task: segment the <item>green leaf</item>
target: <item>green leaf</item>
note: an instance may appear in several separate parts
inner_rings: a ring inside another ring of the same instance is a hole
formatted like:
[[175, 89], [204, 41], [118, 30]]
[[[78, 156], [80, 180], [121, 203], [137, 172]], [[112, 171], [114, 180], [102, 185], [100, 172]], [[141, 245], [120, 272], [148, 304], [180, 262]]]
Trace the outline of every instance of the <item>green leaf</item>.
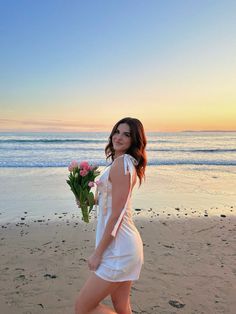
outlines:
[[71, 184], [70, 180], [66, 180], [67, 183], [70, 187], [71, 185]]
[[75, 191], [76, 191], [77, 198], [80, 200], [81, 203], [81, 189], [80, 185], [78, 185], [75, 181], [73, 185]]
[[81, 188], [81, 200], [84, 204], [86, 202], [87, 198], [87, 196], [86, 191]]
[[71, 189], [74, 194], [77, 199], [78, 197], [78, 195], [76, 190], [72, 184]]
[[95, 201], [94, 200], [94, 196], [92, 192], [89, 192], [87, 196], [87, 199], [90, 207], [89, 212], [89, 214], [92, 209], [94, 205]]
[[94, 205], [94, 194], [91, 192], [89, 192], [87, 196], [88, 201], [90, 206], [93, 205]]

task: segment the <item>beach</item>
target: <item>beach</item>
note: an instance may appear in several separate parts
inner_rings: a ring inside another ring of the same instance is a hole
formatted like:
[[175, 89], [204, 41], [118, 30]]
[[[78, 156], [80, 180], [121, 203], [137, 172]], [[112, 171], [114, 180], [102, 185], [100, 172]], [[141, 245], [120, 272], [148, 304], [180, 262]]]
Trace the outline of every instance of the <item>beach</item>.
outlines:
[[[225, 172], [215, 169], [206, 169], [202, 172], [176, 167], [148, 167], [146, 182], [140, 189], [134, 190], [133, 219], [143, 239], [145, 260], [139, 281], [134, 283], [131, 293], [133, 313], [151, 313], [155, 314], [172, 313], [235, 313], [236, 271], [235, 261], [236, 255], [236, 228], [235, 175], [232, 171]], [[75, 205], [73, 196], [65, 182], [67, 172], [64, 168], [25, 169], [1, 169], [1, 184], [0, 237], [1, 254], [0, 289], [0, 307], [3, 314], [73, 313], [73, 305], [79, 290], [90, 273], [86, 263], [88, 257], [94, 250], [96, 221], [96, 211], [92, 212], [89, 224], [82, 223], [79, 211]], [[105, 302], [111, 304], [109, 298]]]
[[[132, 314], [236, 314], [236, 98], [235, 79], [236, 65], [235, 23], [236, 1], [163, 1], [18, 1], [1, 1], [0, 98], [0, 314], [75, 314], [75, 301], [89, 276], [88, 259], [92, 269], [96, 241], [99, 247], [96, 252], [103, 251], [101, 276], [118, 280], [136, 278], [142, 255], [142, 244], [137, 230], [143, 242], [144, 262], [139, 279], [133, 282], [130, 293]], [[113, 297], [119, 308], [124, 306], [128, 284], [124, 289], [119, 289]], [[102, 234], [106, 227], [116, 236], [110, 248]], [[86, 221], [85, 204], [89, 204], [89, 223], [84, 222], [81, 207]], [[110, 296], [101, 301], [113, 308]], [[99, 284], [92, 284], [97, 291], [103, 290]]]
[[[179, 213], [181, 217], [177, 219], [157, 219], [157, 212], [150, 210], [150, 219], [141, 219], [136, 214], [134, 220], [143, 240], [145, 260], [139, 281], [134, 282], [131, 292], [131, 298], [133, 306], [133, 313], [222, 313], [235, 314], [236, 268], [235, 262], [236, 254], [236, 220], [234, 216], [223, 217], [219, 216], [195, 218], [184, 217], [184, 213]], [[1, 225], [0, 237], [1, 253], [1, 272], [0, 303], [1, 313], [6, 314], [20, 313], [25, 314], [36, 314], [40, 313], [57, 314], [73, 313], [73, 305], [78, 292], [89, 273], [86, 261], [93, 250], [95, 237], [94, 231], [95, 223], [85, 224], [80, 222], [76, 219], [68, 219], [66, 214], [58, 217], [58, 221], [36, 220], [27, 221], [27, 213], [26, 218], [15, 223], [6, 223]], [[111, 304], [109, 298], [105, 302]]]
[[[165, 218], [168, 213], [177, 218], [178, 212], [174, 209], [177, 207], [186, 212], [189, 217], [201, 217], [205, 214], [212, 215], [221, 214], [232, 214], [230, 208], [236, 204], [236, 167], [200, 166], [177, 166], [151, 166], [147, 167], [145, 182], [140, 187], [136, 186], [133, 192], [133, 207], [142, 209], [140, 214], [143, 218], [147, 217], [149, 207], [158, 211], [160, 217]], [[67, 211], [69, 219], [79, 215], [72, 193], [66, 182], [68, 175], [68, 171], [66, 167], [60, 168], [50, 167], [52, 168], [0, 168], [0, 189], [1, 193], [0, 204], [0, 222], [18, 222], [26, 210], [28, 217], [35, 219], [55, 219], [55, 213], [62, 214]], [[99, 168], [103, 170], [104, 166]]]
[[[236, 290], [236, 191], [235, 145], [233, 135], [227, 134], [215, 134], [213, 139], [209, 134], [191, 134], [181, 133], [160, 135], [155, 133], [149, 140], [149, 163], [144, 184], [139, 188], [133, 189], [133, 218], [143, 240], [144, 250], [144, 263], [139, 281], [133, 283], [131, 295], [133, 313], [168, 314], [180, 313], [191, 314], [234, 314], [236, 306], [235, 300]], [[81, 216], [66, 180], [68, 175], [67, 164], [77, 156], [87, 159], [94, 156], [102, 171], [106, 165], [100, 162], [104, 156], [103, 146], [105, 142], [101, 144], [95, 135], [65, 134], [55, 137], [55, 134], [43, 134], [13, 135], [2, 135], [2, 154], [0, 158], [0, 302], [0, 314], [73, 314], [74, 303], [79, 291], [89, 274], [87, 259], [92, 252], [95, 244], [96, 210], [92, 211], [90, 223], [86, 224], [81, 221]], [[109, 298], [104, 301], [111, 306]]]

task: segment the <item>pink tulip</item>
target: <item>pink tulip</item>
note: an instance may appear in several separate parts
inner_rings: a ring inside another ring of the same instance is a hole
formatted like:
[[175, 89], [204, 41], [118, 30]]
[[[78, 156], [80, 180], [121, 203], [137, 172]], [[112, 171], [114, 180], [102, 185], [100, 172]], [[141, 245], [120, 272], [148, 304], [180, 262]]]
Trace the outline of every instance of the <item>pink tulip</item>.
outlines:
[[88, 173], [89, 172], [85, 169], [81, 169], [83, 170], [80, 170], [80, 175], [83, 177], [87, 175]]
[[82, 161], [80, 164], [80, 169], [83, 169], [89, 171], [90, 169], [90, 167], [87, 161]]
[[75, 160], [73, 160], [68, 167], [68, 170], [71, 172], [76, 168], [78, 167], [78, 162]]
[[102, 181], [100, 180], [98, 180], [94, 183], [98, 186], [102, 185]]
[[95, 185], [93, 181], [90, 181], [88, 184], [89, 187], [94, 187]]

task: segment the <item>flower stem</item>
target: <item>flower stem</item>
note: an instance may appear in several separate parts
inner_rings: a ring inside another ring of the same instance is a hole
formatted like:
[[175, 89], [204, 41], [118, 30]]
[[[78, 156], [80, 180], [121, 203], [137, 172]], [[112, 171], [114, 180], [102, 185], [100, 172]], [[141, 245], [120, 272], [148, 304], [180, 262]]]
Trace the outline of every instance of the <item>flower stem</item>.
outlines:
[[83, 219], [87, 224], [89, 221], [89, 217], [88, 206], [85, 204], [81, 204], [82, 216], [83, 214]]

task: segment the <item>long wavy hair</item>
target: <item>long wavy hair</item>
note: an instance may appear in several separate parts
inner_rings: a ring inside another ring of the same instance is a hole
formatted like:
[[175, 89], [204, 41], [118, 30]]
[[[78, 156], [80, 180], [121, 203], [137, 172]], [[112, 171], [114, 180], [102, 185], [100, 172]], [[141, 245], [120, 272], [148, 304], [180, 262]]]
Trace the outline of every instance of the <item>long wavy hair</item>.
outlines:
[[139, 180], [139, 185], [141, 185], [143, 179], [145, 179], [145, 169], [147, 164], [146, 147], [147, 142], [143, 125], [137, 118], [126, 117], [117, 122], [114, 126], [109, 137], [109, 141], [105, 149], [106, 158], [114, 160], [115, 151], [112, 142], [112, 138], [120, 124], [124, 123], [128, 124], [130, 128], [131, 144], [130, 148], [125, 153], [129, 154], [137, 160], [137, 164], [135, 166]]

